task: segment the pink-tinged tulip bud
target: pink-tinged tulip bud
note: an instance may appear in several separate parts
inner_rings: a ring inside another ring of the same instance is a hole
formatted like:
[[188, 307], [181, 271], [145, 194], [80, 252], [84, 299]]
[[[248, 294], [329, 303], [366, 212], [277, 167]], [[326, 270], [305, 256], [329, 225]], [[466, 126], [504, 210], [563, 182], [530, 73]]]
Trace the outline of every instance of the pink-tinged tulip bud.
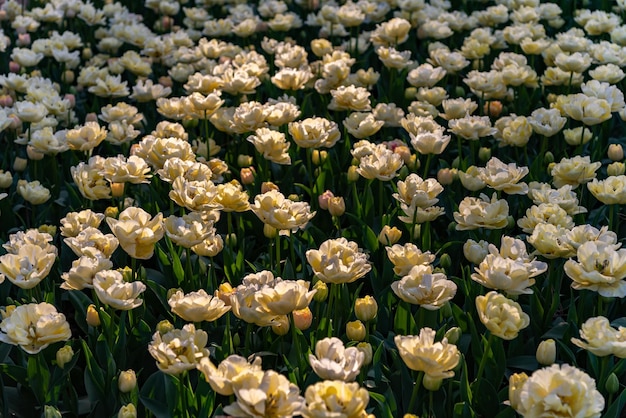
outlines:
[[31, 39], [30, 34], [26, 33], [22, 34], [19, 34], [16, 42], [16, 46], [23, 47], [29, 46], [31, 43]]
[[76, 98], [74, 94], [71, 94], [69, 93], [64, 95], [64, 99], [68, 101], [70, 103], [70, 107], [72, 107], [73, 108], [76, 104]]
[[303, 309], [297, 310], [292, 312], [293, 317], [295, 326], [300, 330], [303, 331], [307, 329], [311, 326], [313, 317], [311, 310], [307, 307]]
[[503, 104], [499, 101], [495, 100], [497, 101], [490, 101], [485, 103], [484, 106], [484, 114], [485, 114], [493, 118], [495, 118], [499, 117], [502, 112], [503, 108]]
[[85, 119], [86, 122], [97, 122], [98, 120], [97, 114], [93, 112], [91, 112], [86, 114]]
[[4, 94], [5, 95], [0, 95], [0, 107], [11, 107], [13, 104], [13, 99], [10, 95]]
[[261, 193], [263, 194], [273, 190], [279, 191], [279, 187], [275, 184], [272, 182], [263, 182], [261, 185]]
[[170, 87], [170, 89], [173, 85], [173, 81], [171, 77], [167, 76], [160, 76], [157, 82], [165, 87]]
[[11, 61], [9, 63], [9, 71], [12, 73], [19, 73], [21, 67], [17, 62]]
[[438, 171], [437, 175], [437, 179], [441, 185], [447, 185], [452, 184], [454, 178], [452, 170], [448, 168], [443, 168]]
[[318, 203], [320, 208], [324, 210], [328, 210], [328, 204], [330, 199], [334, 197], [334, 195], [330, 190], [326, 190], [324, 193], [318, 196]]
[[249, 185], [254, 183], [255, 177], [255, 171], [254, 167], [247, 167], [241, 169], [240, 172], [241, 183], [245, 185]]

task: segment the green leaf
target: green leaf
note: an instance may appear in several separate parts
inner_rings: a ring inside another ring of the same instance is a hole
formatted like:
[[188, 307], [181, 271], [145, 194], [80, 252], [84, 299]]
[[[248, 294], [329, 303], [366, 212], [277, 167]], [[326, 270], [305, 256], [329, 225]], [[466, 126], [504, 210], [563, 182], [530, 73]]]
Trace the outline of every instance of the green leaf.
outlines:
[[482, 417], [495, 417], [498, 411], [497, 405], [499, 405], [498, 395], [493, 385], [486, 379], [481, 379], [471, 384], [471, 389], [473, 398], [472, 405], [478, 414]]
[[141, 387], [139, 398], [143, 405], [158, 418], [173, 418], [171, 408], [176, 404], [176, 400], [171, 398], [176, 395], [176, 391], [170, 378], [164, 373], [157, 371], [151, 375]]
[[606, 412], [603, 416], [603, 418], [621, 418], [624, 416], [623, 413], [625, 411], [626, 403], [626, 388], [621, 393], [618, 398], [614, 400], [612, 404], [609, 407]]
[[0, 371], [2, 371], [3, 376], [5, 376], [24, 386], [28, 386], [28, 381], [27, 368], [23, 367], [12, 364], [0, 363]]
[[382, 414], [377, 416], [388, 418], [394, 418], [395, 416], [391, 408], [390, 403], [390, 398], [386, 397], [390, 394], [393, 399], [393, 395], [390, 391], [385, 395], [370, 391], [369, 394], [371, 399], [373, 399], [378, 405], [379, 409]]
[[84, 372], [85, 386], [90, 400], [95, 403], [99, 399], [104, 398], [105, 391], [104, 386], [104, 374], [92, 352], [85, 340], [81, 340], [83, 347], [83, 351], [85, 355], [86, 365]]
[[518, 369], [529, 371], [533, 371], [538, 369], [539, 365], [537, 361], [535, 356], [528, 355], [519, 356], [513, 357], [508, 359], [507, 364], [508, 367]]

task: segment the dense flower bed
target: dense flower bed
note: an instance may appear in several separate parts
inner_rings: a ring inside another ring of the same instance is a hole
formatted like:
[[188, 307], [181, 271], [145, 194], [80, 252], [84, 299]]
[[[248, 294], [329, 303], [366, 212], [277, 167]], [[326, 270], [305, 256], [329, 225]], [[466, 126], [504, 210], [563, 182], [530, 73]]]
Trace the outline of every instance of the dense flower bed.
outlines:
[[0, 241], [0, 416], [181, 417], [453, 417], [621, 417], [626, 412], [626, 249], [621, 248], [626, 236], [625, 128], [626, 2], [593, 0], [582, 2], [415, 0], [360, 1], [266, 0], [250, 3], [233, 0], [49, 1], [0, 0]]

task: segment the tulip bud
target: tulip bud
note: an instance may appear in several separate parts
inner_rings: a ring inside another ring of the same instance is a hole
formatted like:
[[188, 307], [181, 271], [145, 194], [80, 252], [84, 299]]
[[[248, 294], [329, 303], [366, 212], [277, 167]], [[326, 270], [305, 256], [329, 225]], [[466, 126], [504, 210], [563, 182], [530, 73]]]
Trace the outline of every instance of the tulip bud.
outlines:
[[523, 373], [516, 373], [511, 375], [509, 379], [509, 389], [508, 391], [510, 406], [517, 411], [519, 409], [521, 400], [520, 397], [522, 387], [528, 378], [527, 374]]
[[126, 393], [130, 392], [134, 390], [137, 384], [137, 380], [135, 371], [131, 369], [125, 371], [121, 371], [118, 380], [118, 387], [121, 393]]
[[376, 300], [368, 295], [362, 298], [357, 298], [355, 301], [355, 314], [358, 319], [364, 322], [369, 321], [373, 319], [377, 316], [378, 306]]
[[448, 270], [450, 269], [452, 265], [452, 261], [450, 255], [446, 253], [443, 253], [440, 259], [440, 264], [443, 269], [447, 271]]
[[621, 144], [610, 144], [608, 150], [607, 154], [610, 159], [614, 161], [622, 161], [624, 158], [624, 152], [623, 148]]
[[220, 284], [218, 288], [219, 289], [215, 291], [215, 296], [216, 296], [221, 300], [228, 306], [231, 306], [231, 302], [230, 297], [234, 292], [234, 291], [231, 284], [227, 282], [223, 282], [225, 283]]
[[481, 240], [477, 242], [471, 239], [468, 239], [463, 246], [463, 253], [466, 259], [471, 262], [475, 264], [480, 264], [487, 255], [489, 253], [488, 246], [489, 243], [487, 241]]
[[300, 330], [303, 331], [307, 329], [311, 326], [313, 317], [312, 313], [309, 307], [299, 310], [293, 311], [292, 313], [295, 326]]
[[264, 224], [263, 231], [265, 237], [271, 239], [275, 238], [278, 234], [278, 230], [272, 226], [268, 224]]
[[117, 219], [117, 218], [119, 214], [119, 208], [114, 206], [109, 206], [111, 207], [107, 207], [104, 212], [105, 217], [108, 217]]
[[89, 112], [91, 113], [87, 113], [85, 117], [85, 122], [97, 122], [98, 120], [97, 114], [93, 112]]
[[331, 215], [334, 216], [340, 216], [344, 214], [346, 208], [345, 206], [345, 202], [343, 197], [333, 197], [329, 199], [328, 204], [328, 209]]
[[413, 171], [417, 170], [421, 167], [421, 163], [416, 154], [412, 154], [406, 163], [405, 163], [408, 168]]
[[353, 341], [361, 341], [365, 339], [366, 333], [366, 329], [364, 325], [359, 319], [355, 321], [351, 321], [346, 324], [346, 333], [348, 338]]
[[502, 102], [496, 100], [494, 101], [490, 101], [484, 104], [484, 113], [489, 116], [493, 118], [495, 118], [499, 117], [502, 112], [503, 108], [503, 106]]
[[410, 100], [415, 99], [415, 98], [417, 94], [417, 88], [415, 87], [409, 87], [405, 89], [404, 95], [405, 99]]
[[435, 391], [439, 390], [442, 384], [443, 380], [442, 378], [438, 377], [439, 378], [434, 378], [427, 374], [425, 374], [422, 381], [423, 385], [427, 390], [431, 391]]
[[72, 360], [74, 353], [72, 347], [68, 345], [65, 345], [56, 352], [56, 360], [57, 366], [63, 369], [66, 364]]
[[12, 73], [19, 73], [21, 67], [18, 63], [14, 61], [10, 61], [9, 64], [9, 71]]
[[118, 413], [117, 418], [135, 418], [137, 417], [137, 413], [135, 405], [131, 403], [121, 407]]
[[56, 407], [48, 405], [47, 404], [44, 408], [44, 412], [43, 417], [46, 418], [62, 418], [62, 414], [61, 413]]
[[237, 235], [234, 233], [230, 233], [225, 236], [225, 240], [226, 244], [230, 247], [234, 247], [236, 246], [238, 241], [237, 239]]
[[542, 365], [546, 366], [550, 365], [554, 363], [556, 358], [556, 345], [554, 339], [549, 339], [541, 342], [538, 347], [536, 353], [536, 358], [538, 362]]
[[281, 315], [281, 316], [275, 318], [271, 327], [273, 332], [278, 335], [281, 336], [285, 335], [289, 332], [290, 328], [289, 318], [285, 315]]
[[553, 153], [549, 151], [545, 151], [547, 152], [544, 155], [544, 161], [546, 164], [550, 164], [554, 162], [555, 160]]
[[357, 344], [356, 348], [360, 351], [364, 353], [364, 356], [363, 365], [368, 365], [372, 362], [373, 356], [373, 350], [371, 344], [367, 342], [361, 342]]
[[608, 377], [606, 381], [605, 386], [606, 391], [610, 394], [614, 394], [618, 392], [620, 388], [620, 383], [615, 373], [611, 373]]
[[547, 173], [551, 175], [552, 175], [551, 173], [553, 169], [556, 165], [556, 163], [554, 162], [552, 162], [548, 164], [547, 169]]
[[245, 167], [240, 170], [240, 173], [241, 183], [245, 185], [249, 185], [253, 183], [254, 183], [255, 173], [255, 171], [253, 167]]
[[159, 333], [159, 334], [163, 335], [166, 334], [174, 329], [174, 326], [170, 321], [166, 320], [162, 320], [157, 324], [156, 329]]
[[248, 155], [240, 154], [237, 159], [237, 163], [240, 168], [247, 167], [249, 167], [253, 162], [253, 157], [249, 155]]
[[261, 185], [261, 194], [266, 193], [273, 190], [279, 191], [279, 187], [275, 184], [272, 182], [263, 182]]
[[74, 82], [75, 78], [75, 73], [71, 70], [65, 70], [63, 74], [63, 81], [67, 84], [71, 84]]
[[85, 48], [81, 51], [81, 55], [84, 60], [88, 60], [92, 58], [93, 54], [91, 48]]
[[483, 162], [484, 162], [488, 161], [491, 157], [491, 149], [487, 147], [482, 147], [479, 149], [478, 156], [479, 160]]
[[319, 280], [313, 285], [313, 289], [317, 291], [316, 292], [313, 298], [316, 302], [321, 302], [325, 301], [328, 296], [329, 291], [326, 283], [320, 280]]
[[335, 196], [334, 195], [331, 190], [326, 190], [325, 192], [318, 196], [318, 203], [320, 208], [324, 210], [328, 210], [328, 203], [331, 198]]
[[462, 332], [461, 328], [457, 327], [452, 327], [444, 334], [444, 338], [446, 338], [448, 342], [448, 343], [456, 345], [460, 338], [462, 334]]
[[328, 156], [328, 152], [324, 150], [313, 150], [311, 157], [312, 163], [317, 166], [319, 166], [323, 164], [326, 160]]
[[125, 183], [122, 183], [116, 182], [110, 184], [111, 191], [112, 197], [117, 198], [123, 197], [124, 193]]
[[15, 157], [14, 163], [13, 166], [14, 171], [19, 172], [21, 172], [25, 170], [27, 166], [28, 160], [20, 157]]
[[0, 94], [0, 107], [11, 107], [13, 104], [13, 99], [10, 95], [4, 94]]
[[348, 180], [350, 183], [355, 182], [359, 179], [359, 175], [357, 171], [357, 166], [351, 165], [348, 169], [347, 176]]
[[7, 171], [0, 170], [0, 188], [8, 188], [12, 185], [13, 179], [11, 172]]
[[378, 236], [378, 241], [383, 245], [391, 246], [397, 242], [401, 238], [402, 232], [396, 227], [390, 227], [386, 224], [382, 229]]
[[626, 170], [626, 166], [624, 163], [620, 162], [612, 162], [614, 163], [610, 163], [607, 167], [607, 174], [610, 176], [616, 176], [625, 174]]
[[98, 327], [100, 324], [100, 320], [99, 315], [95, 307], [95, 305], [91, 304], [90, 304], [87, 309], [86, 317], [86, 321], [90, 326], [94, 327]]
[[445, 186], [445, 185], [449, 185], [453, 183], [454, 177], [452, 171], [448, 168], [441, 168], [437, 173], [437, 179], [439, 183]]
[[54, 225], [42, 224], [37, 228], [39, 232], [51, 234], [49, 235], [54, 236], [56, 235], [57, 227]]

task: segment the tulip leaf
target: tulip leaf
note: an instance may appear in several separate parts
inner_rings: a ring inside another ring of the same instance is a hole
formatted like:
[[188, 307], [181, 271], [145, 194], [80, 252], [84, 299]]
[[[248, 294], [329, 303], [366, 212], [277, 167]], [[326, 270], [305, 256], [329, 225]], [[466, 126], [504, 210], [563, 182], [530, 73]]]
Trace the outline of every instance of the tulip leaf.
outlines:
[[499, 405], [498, 395], [493, 385], [486, 379], [480, 379], [470, 385], [473, 396], [472, 404], [477, 413], [484, 417], [494, 417], [498, 411], [496, 405]]
[[527, 371], [532, 371], [536, 370], [539, 366], [535, 356], [527, 355], [520, 356], [512, 357], [507, 360], [507, 366], [511, 368], [519, 369]]
[[93, 402], [103, 397], [105, 392], [104, 385], [104, 375], [93, 354], [85, 340], [81, 340], [83, 347], [83, 351], [85, 355], [86, 365], [84, 372], [85, 385], [89, 399]]
[[[378, 404], [379, 410], [382, 414], [375, 414], [378, 416], [388, 418], [392, 418], [398, 415], [393, 413], [393, 411], [397, 410], [397, 406], [395, 405], [395, 401], [392, 390], [388, 390], [385, 395], [370, 391], [369, 394], [371, 399], [372, 399]], [[392, 402], [394, 407], [392, 410]]]
[[23, 367], [13, 364], [0, 363], [0, 370], [2, 373], [2, 375], [8, 377], [14, 381], [24, 386], [28, 386], [27, 368]]
[[624, 416], [623, 412], [626, 411], [626, 388], [621, 393], [618, 398], [613, 401], [613, 402], [608, 408], [606, 412], [601, 418], [620, 418]]
[[172, 418], [171, 407], [177, 403], [175, 397], [176, 391], [170, 378], [164, 373], [157, 371], [151, 375], [141, 387], [139, 398], [142, 404], [158, 418]]

